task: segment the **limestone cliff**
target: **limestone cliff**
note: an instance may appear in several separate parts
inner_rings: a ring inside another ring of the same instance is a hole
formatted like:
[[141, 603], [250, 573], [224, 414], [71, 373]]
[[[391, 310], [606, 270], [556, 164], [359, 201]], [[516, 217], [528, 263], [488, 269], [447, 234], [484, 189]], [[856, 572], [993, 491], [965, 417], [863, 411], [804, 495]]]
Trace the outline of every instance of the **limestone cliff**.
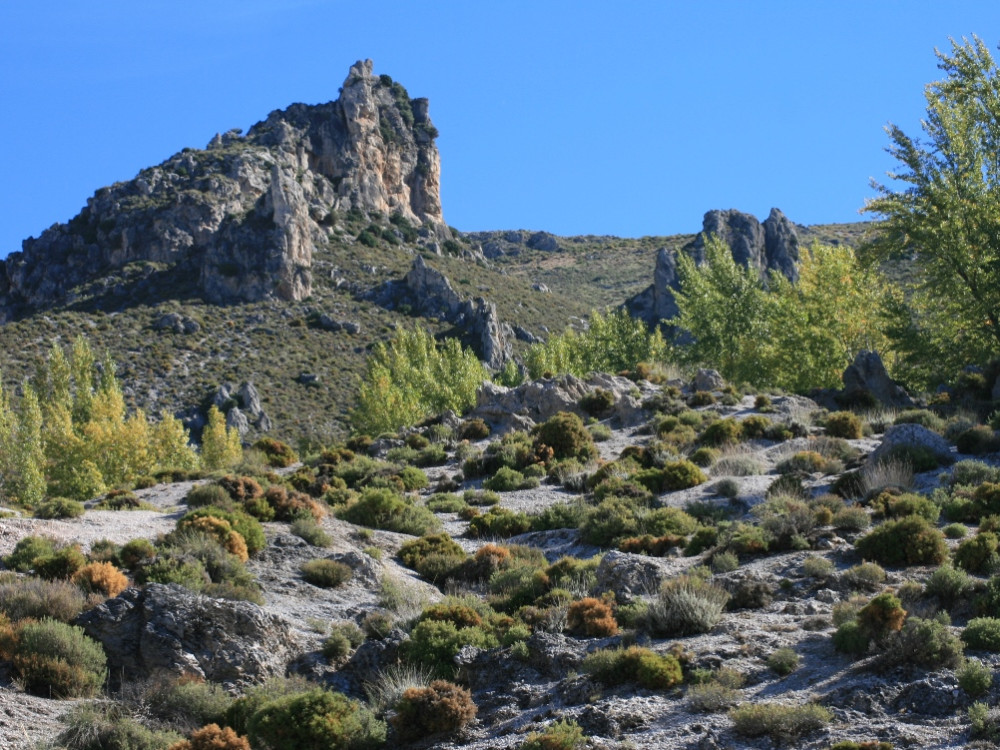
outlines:
[[[704, 215], [702, 233], [681, 249], [699, 264], [705, 260], [705, 239], [709, 236], [717, 236], [729, 246], [734, 260], [745, 267], [755, 268], [764, 280], [769, 272], [777, 272], [794, 281], [798, 278], [798, 237], [794, 226], [779, 209], [773, 207], [768, 217], [762, 224], [754, 216], [734, 210], [711, 210]], [[653, 283], [642, 292], [626, 301], [625, 305], [631, 314], [653, 325], [676, 316], [678, 311], [673, 292], [680, 288], [675, 252], [662, 248], [658, 251]]]
[[186, 149], [157, 166], [143, 170], [135, 179], [98, 190], [77, 217], [25, 241], [21, 252], [11, 253], [0, 272], [0, 321], [73, 299], [74, 289], [126, 266], [141, 264], [180, 278], [196, 280], [194, 291], [210, 302], [227, 303], [273, 298], [300, 300], [310, 296], [313, 249], [325, 242], [332, 213], [354, 210], [398, 215], [436, 235], [445, 230], [440, 201], [440, 162], [426, 99], [410, 99], [405, 89], [386, 75], [374, 76], [370, 59], [352, 66], [337, 101], [319, 105], [295, 104], [254, 125], [244, 137], [238, 130], [215, 136], [205, 150]]

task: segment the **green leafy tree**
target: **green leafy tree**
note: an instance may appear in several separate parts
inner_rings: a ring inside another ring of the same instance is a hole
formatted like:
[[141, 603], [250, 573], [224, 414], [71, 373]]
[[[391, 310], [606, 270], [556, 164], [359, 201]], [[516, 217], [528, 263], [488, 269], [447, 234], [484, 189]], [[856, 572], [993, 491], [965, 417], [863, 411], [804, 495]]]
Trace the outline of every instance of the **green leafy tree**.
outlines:
[[163, 411], [159, 422], [151, 426], [149, 438], [151, 457], [153, 465], [162, 469], [171, 469], [192, 470], [198, 467], [199, 461], [197, 453], [190, 446], [188, 433], [181, 422], [167, 411]]
[[525, 361], [530, 377], [537, 378], [548, 372], [554, 374], [566, 373], [583, 376], [591, 372], [616, 372], [633, 369], [641, 362], [664, 362], [669, 348], [658, 329], [651, 332], [644, 322], [633, 318], [623, 309], [602, 313], [598, 311], [590, 313], [587, 331], [578, 333], [571, 328], [541, 344], [535, 344], [526, 352]]
[[14, 426], [10, 447], [9, 464], [11, 471], [8, 494], [16, 501], [29, 506], [35, 505], [44, 499], [46, 488], [44, 469], [45, 459], [41, 430], [43, 421], [42, 412], [37, 396], [32, 388], [26, 382]]
[[474, 405], [477, 390], [490, 374], [470, 349], [463, 349], [458, 339], [449, 338], [439, 345], [427, 330], [417, 329], [412, 331], [401, 330], [389, 342], [377, 344], [366, 363], [366, 372], [360, 386], [357, 404], [351, 416], [355, 429], [373, 434], [396, 429], [447, 410], [462, 412]]
[[209, 410], [207, 424], [202, 434], [201, 457], [202, 467], [208, 470], [225, 469], [233, 467], [242, 460], [242, 448], [238, 431], [226, 426], [225, 417], [217, 407], [213, 405]]
[[913, 138], [891, 123], [887, 128], [891, 144], [888, 149], [901, 166], [888, 177], [904, 185], [900, 188], [874, 183], [878, 196], [867, 203], [864, 210], [883, 219], [875, 228], [874, 238], [865, 249], [865, 257], [876, 262], [896, 257], [912, 257], [917, 271], [917, 286], [905, 304], [898, 307], [894, 333], [903, 357], [904, 376], [925, 387], [966, 364], [989, 359], [1000, 347], [1000, 158], [1000, 73], [986, 45], [974, 35], [971, 40], [951, 41], [951, 54], [935, 50], [944, 78], [925, 86], [926, 116], [922, 121], [923, 139]]

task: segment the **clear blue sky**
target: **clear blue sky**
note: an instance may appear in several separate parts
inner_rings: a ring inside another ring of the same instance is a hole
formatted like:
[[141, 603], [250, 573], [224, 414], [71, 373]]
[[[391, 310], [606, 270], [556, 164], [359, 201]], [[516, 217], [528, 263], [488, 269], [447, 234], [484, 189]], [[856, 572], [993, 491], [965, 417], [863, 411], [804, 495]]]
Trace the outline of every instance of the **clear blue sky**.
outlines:
[[938, 76], [933, 48], [948, 48], [948, 37], [978, 34], [994, 49], [1000, 38], [1000, 2], [948, 0], [787, 0], [618, 2], [582, 0], [490, 1], [383, 0], [371, 3], [324, 0], [71, 0], [0, 3], [0, 150], [0, 257], [20, 247], [20, 241], [76, 214], [97, 188], [130, 177], [185, 147], [203, 147], [217, 131], [248, 126], [290, 103], [334, 100], [352, 62], [363, 57], [431, 103], [430, 114], [440, 131], [444, 218], [461, 230], [524, 228], [571, 234], [649, 235], [694, 232], [710, 208], [737, 208], [764, 217], [772, 205], [802, 224], [856, 221], [871, 179], [891, 168], [883, 127], [889, 120], [915, 132], [924, 107], [923, 85]]

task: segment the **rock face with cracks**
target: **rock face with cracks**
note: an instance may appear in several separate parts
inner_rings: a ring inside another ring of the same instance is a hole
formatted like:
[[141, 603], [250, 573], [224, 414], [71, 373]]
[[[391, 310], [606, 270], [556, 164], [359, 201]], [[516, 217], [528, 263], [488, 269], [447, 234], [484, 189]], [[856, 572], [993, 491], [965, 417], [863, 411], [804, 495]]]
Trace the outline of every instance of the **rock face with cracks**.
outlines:
[[21, 252], [11, 253], [0, 270], [0, 322], [60, 303], [72, 302], [74, 291], [123, 268], [151, 289], [168, 284], [193, 284], [192, 292], [211, 302], [226, 304], [266, 299], [303, 300], [311, 295], [313, 250], [324, 241], [331, 212], [356, 210], [395, 214], [432, 235], [446, 232], [440, 200], [440, 161], [426, 99], [411, 99], [405, 89], [386, 75], [374, 76], [371, 60], [353, 64], [337, 100], [319, 105], [296, 104], [272, 113], [243, 136], [238, 130], [215, 136], [204, 150], [187, 149], [130, 180], [99, 189], [76, 217], [25, 241]]

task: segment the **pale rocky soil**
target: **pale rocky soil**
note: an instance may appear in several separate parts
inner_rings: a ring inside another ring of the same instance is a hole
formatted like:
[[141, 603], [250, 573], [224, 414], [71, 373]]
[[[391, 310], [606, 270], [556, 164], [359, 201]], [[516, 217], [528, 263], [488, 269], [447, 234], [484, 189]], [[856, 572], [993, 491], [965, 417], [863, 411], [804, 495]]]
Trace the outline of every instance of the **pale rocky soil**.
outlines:
[[[834, 710], [834, 723], [794, 744], [819, 750], [838, 740], [888, 740], [898, 748], [961, 748], [968, 740], [967, 697], [958, 689], [954, 673], [903, 668], [877, 675], [832, 649], [831, 605], [850, 594], [834, 580], [824, 585], [800, 575], [801, 562], [809, 553], [829, 557], [841, 571], [859, 562], [850, 542], [831, 532], [820, 550], [773, 555], [744, 562], [739, 571], [774, 584], [775, 599], [764, 608], [729, 612], [710, 634], [654, 642], [639, 634], [639, 642], [660, 649], [679, 641], [701, 668], [732, 667], [748, 676], [743, 701], [778, 700], [795, 704], [817, 700]], [[627, 686], [608, 690], [571, 670], [546, 670], [547, 653], [527, 666], [493, 652], [471, 657], [466, 673], [480, 711], [479, 719], [452, 740], [428, 742], [427, 747], [514, 748], [530, 732], [557, 718], [571, 718], [583, 725], [596, 748], [771, 748], [772, 740], [738, 737], [725, 713], [690, 713], [682, 689], [660, 693]], [[265, 609], [288, 620], [302, 641], [315, 650], [322, 641], [315, 624], [341, 620], [358, 620], [377, 606], [382, 581], [394, 579], [412, 593], [414, 608], [442, 594], [392, 558], [406, 535], [364, 530], [330, 517], [323, 524], [335, 541], [329, 549], [313, 548], [288, 533], [287, 524], [265, 523], [269, 547], [248, 565], [264, 589]], [[171, 530], [185, 508], [183, 500], [192, 483], [179, 483], [142, 490], [136, 494], [160, 510], [123, 512], [89, 511], [81, 518], [65, 521], [26, 519], [0, 519], [0, 555], [8, 554], [21, 536], [43, 534], [88, 546], [100, 538], [122, 543], [139, 536], [152, 539]], [[30, 747], [59, 731], [58, 716], [74, 704], [30, 697], [0, 674], [0, 750]], [[357, 560], [354, 578], [340, 589], [320, 590], [302, 581], [297, 570], [306, 558], [344, 556]], [[563, 554], [590, 556], [599, 550], [579, 543], [574, 532], [558, 531], [524, 535], [509, 541], [542, 546], [551, 560]], [[536, 489], [502, 494], [502, 506], [531, 513], [574, 495], [545, 483]], [[585, 640], [550, 635], [543, 649], [576, 654], [577, 661], [586, 651], [623, 642], [621, 637]], [[753, 451], [768, 472], [782, 457], [808, 446], [808, 438], [781, 444], [759, 444]], [[801, 657], [800, 669], [780, 679], [763, 662], [778, 647], [792, 647]], [[650, 439], [633, 428], [619, 430], [600, 446], [603, 458], [615, 458], [623, 447]], [[740, 499], [750, 506], [760, 500], [775, 474], [740, 477]], [[680, 507], [692, 500], [718, 498], [709, 488], [719, 478], [713, 475], [704, 486], [662, 496], [663, 503]], [[442, 514], [446, 530], [471, 552], [485, 541], [459, 537], [468, 525], [453, 514]], [[702, 556], [654, 559], [665, 575], [677, 574], [705, 560]], [[889, 570], [889, 585], [924, 578], [930, 569]], [[458, 464], [428, 470], [432, 480], [458, 472]], [[937, 472], [918, 477], [918, 486], [929, 487], [937, 482]], [[880, 443], [877, 436], [853, 444], [868, 452]], [[381, 562], [361, 552], [369, 546], [383, 550]], [[998, 655], [976, 654], [995, 669], [1000, 667]], [[820, 492], [831, 478], [816, 478], [813, 483]], [[993, 706], [1000, 694], [995, 686], [986, 700]], [[747, 412], [747, 401], [727, 412]]]

